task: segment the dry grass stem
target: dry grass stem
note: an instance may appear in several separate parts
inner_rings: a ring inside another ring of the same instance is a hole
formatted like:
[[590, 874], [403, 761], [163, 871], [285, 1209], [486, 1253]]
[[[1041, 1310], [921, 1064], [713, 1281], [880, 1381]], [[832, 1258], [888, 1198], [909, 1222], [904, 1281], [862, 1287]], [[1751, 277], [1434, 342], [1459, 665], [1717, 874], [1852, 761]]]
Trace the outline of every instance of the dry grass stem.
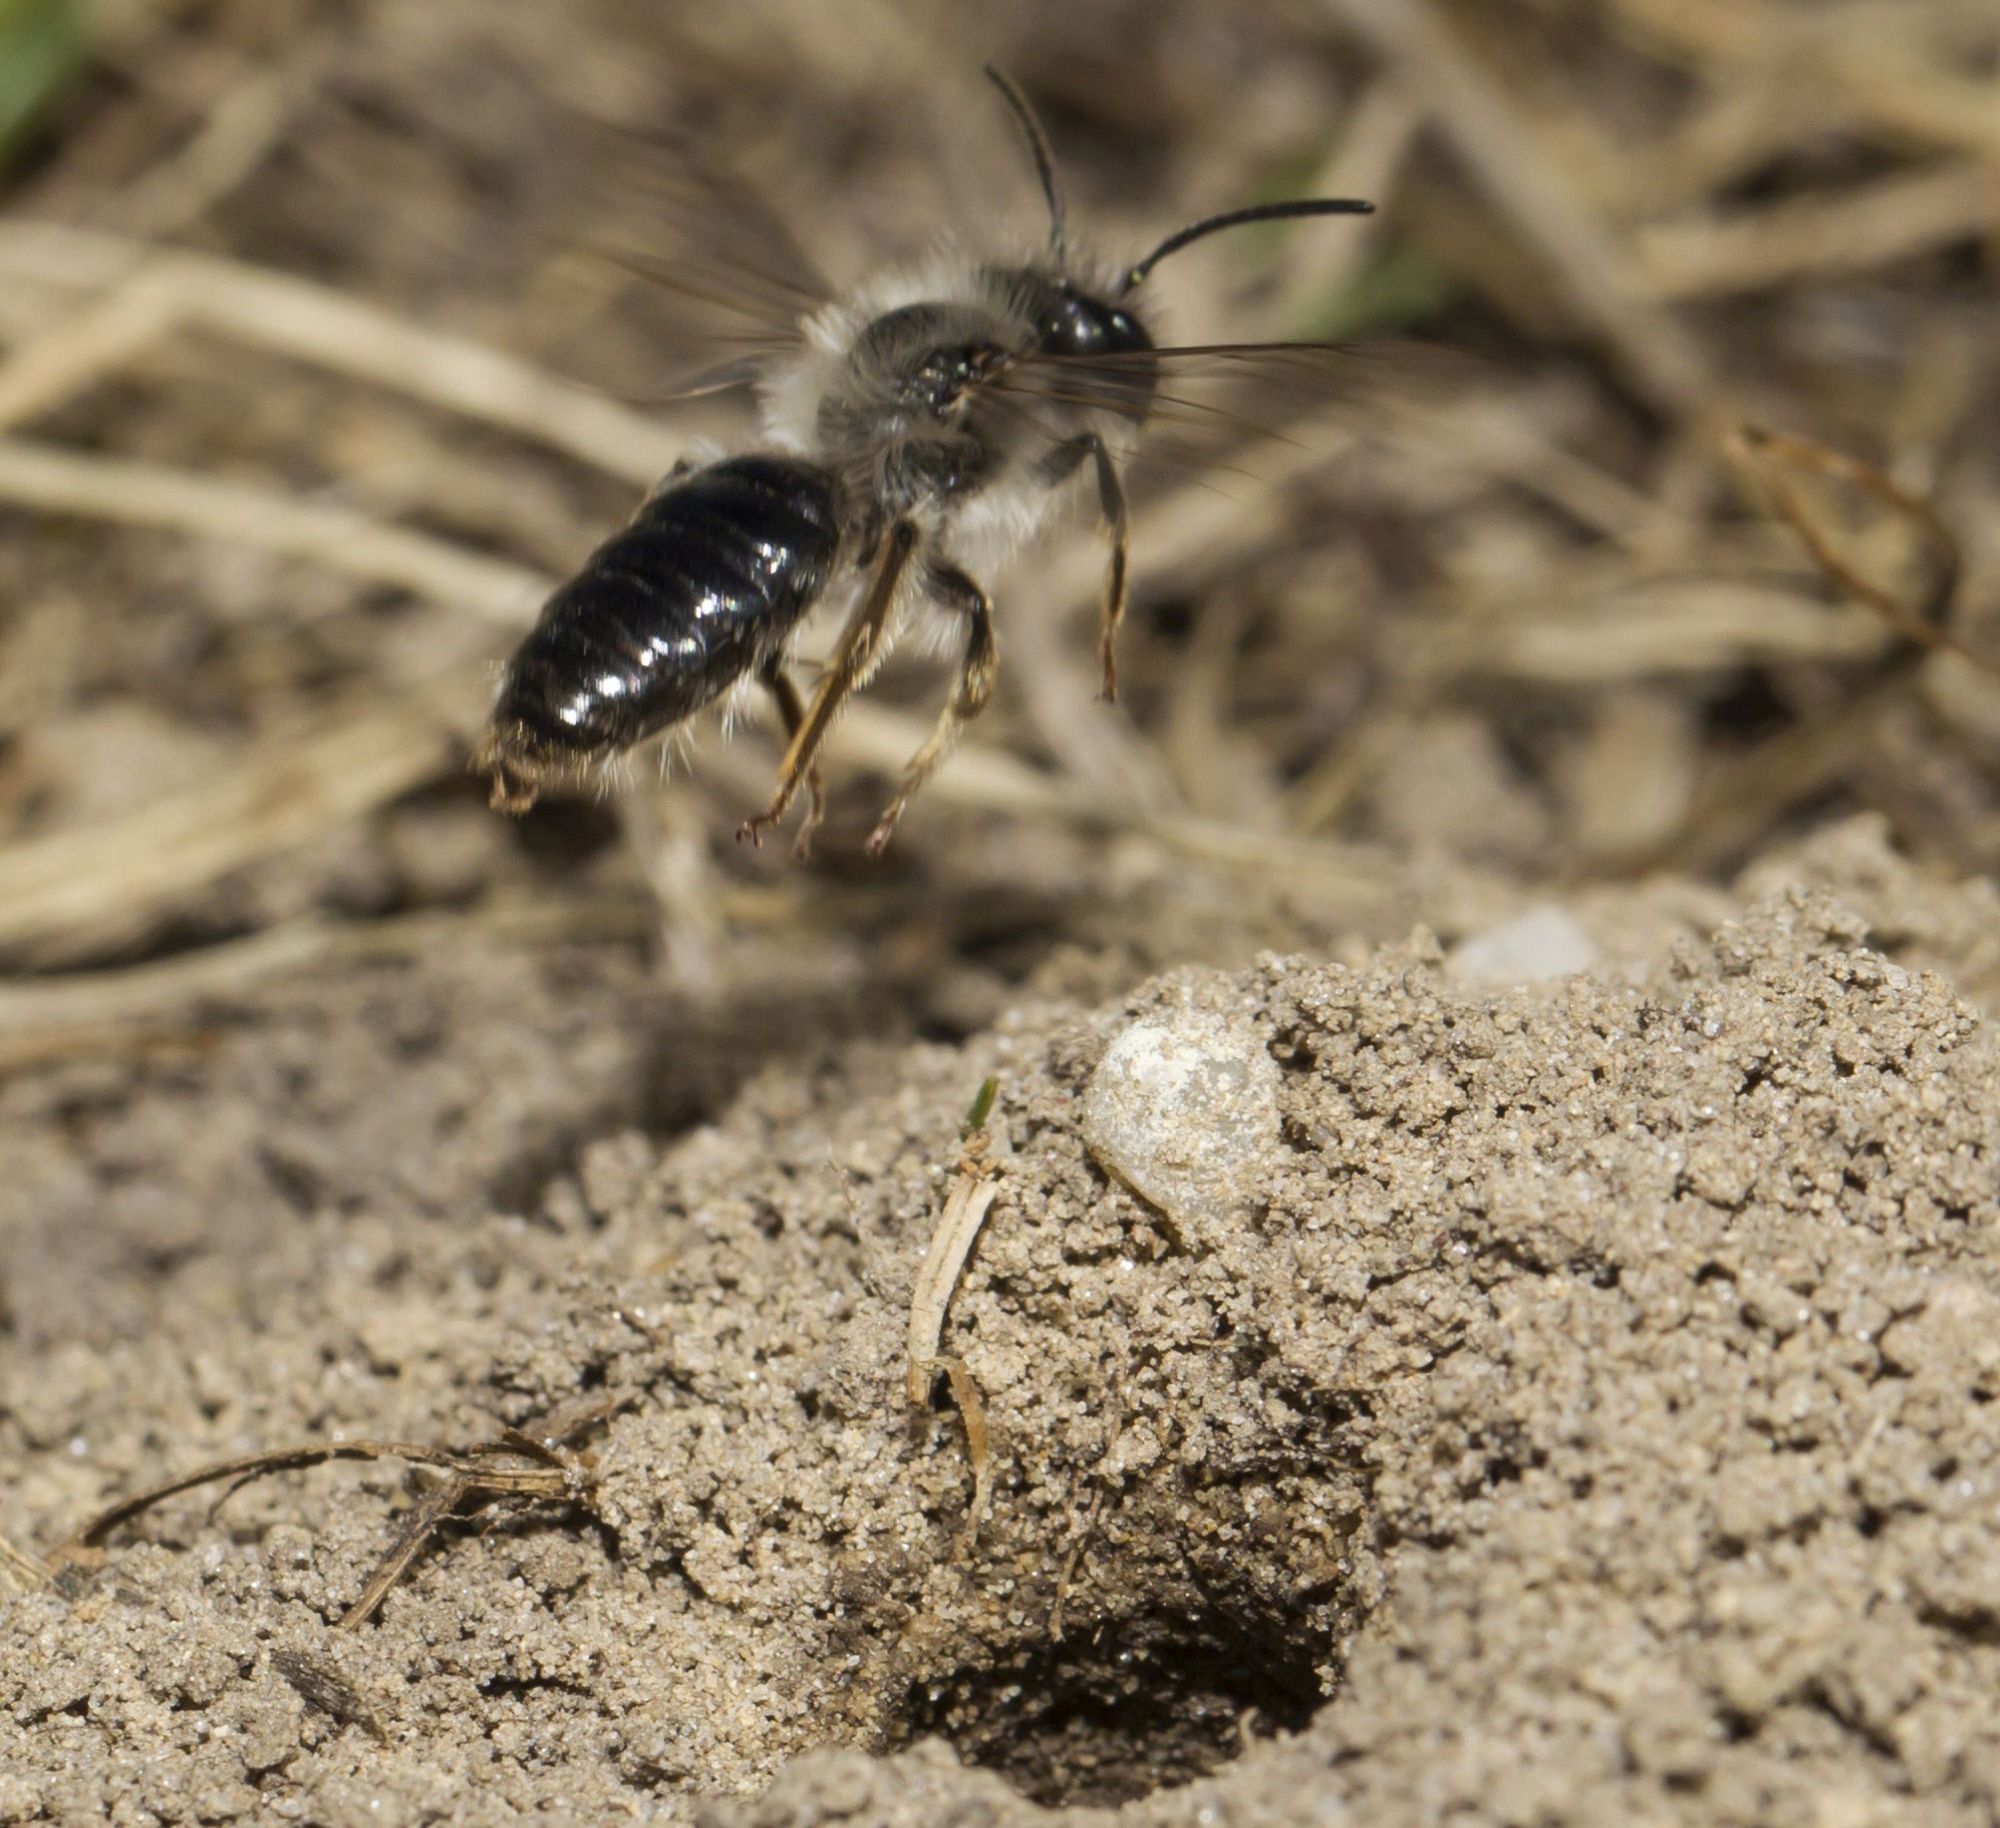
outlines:
[[1823, 198], [1796, 198], [1730, 215], [1705, 215], [1689, 221], [1656, 223], [1639, 230], [1636, 245], [1640, 268], [1661, 297], [1676, 298], [1771, 290], [1813, 279], [1864, 273], [1975, 236], [2000, 232], [2000, 172], [1985, 164], [1955, 163], [1933, 169], [1900, 174]]
[[722, 901], [711, 854], [708, 806], [693, 797], [676, 792], [652, 793], [637, 791], [619, 795], [616, 808], [630, 849], [654, 897], [659, 958], [664, 981], [690, 998], [709, 998], [719, 987], [718, 957], [725, 935]]
[[[1189, 861], [1285, 884], [1319, 908], [1370, 925], [1411, 892], [1411, 877], [1378, 846], [1320, 841], [1247, 828], [1233, 821], [1133, 810], [1092, 794], [1067, 778], [1033, 768], [1003, 750], [967, 743], [928, 790], [928, 800], [1005, 814], [1016, 819], [1051, 818], [1087, 831], [1114, 831], [1145, 837]], [[849, 706], [828, 744], [834, 761], [862, 764], [892, 775], [928, 727], [926, 720], [870, 704]], [[1500, 877], [1469, 868], [1439, 872], [1440, 881], [1425, 883], [1440, 921], [1455, 925], [1485, 918], [1506, 901]]]
[[1592, 686], [1641, 679], [1714, 674], [1729, 668], [1798, 660], [1858, 660], [1881, 654], [1880, 625], [1864, 613], [1839, 613], [1795, 588], [1729, 582], [1705, 583], [1670, 579], [1636, 582], [1614, 594], [1581, 600], [1547, 614], [1467, 631], [1439, 659], [1442, 676], [1540, 682], [1547, 685]]
[[1067, 1604], [1074, 1587], [1077, 1570], [1087, 1549], [1102, 1505], [1103, 1487], [1093, 1486], [1088, 1506], [1075, 1529], [1058, 1574], [1055, 1598], [1051, 1608], [1048, 1630], [1052, 1642], [1060, 1643], [1065, 1636]]
[[297, 1648], [273, 1650], [270, 1654], [271, 1666], [309, 1706], [342, 1724], [359, 1725], [379, 1743], [387, 1743], [387, 1736], [373, 1708], [357, 1688], [326, 1659]]
[[[120, 969], [72, 974], [56, 979], [0, 983], [0, 1047], [71, 1034], [130, 1034], [126, 1025], [169, 1017], [192, 1007], [247, 997], [272, 978], [349, 962], [407, 958], [487, 940], [523, 945], [639, 939], [651, 929], [655, 906], [645, 897], [631, 895], [570, 902], [497, 903], [464, 913], [426, 913], [359, 923], [309, 917], [188, 953]], [[757, 912], [756, 899], [741, 892], [722, 898], [723, 910], [739, 919]]]
[[[1962, 645], [1947, 627], [1964, 567], [1958, 539], [1931, 502], [1900, 487], [1879, 471], [1813, 440], [1744, 424], [1727, 440], [1726, 451], [1769, 506], [1798, 536], [1824, 575], [1918, 648], [1955, 653], [1988, 671], [1996, 670], [1994, 662]], [[1931, 554], [1931, 581], [1918, 601], [1908, 604], [1862, 575], [1840, 552], [1786, 472], [1787, 466], [1834, 478], [1868, 495], [1914, 529]]]
[[392, 1441], [352, 1441], [308, 1444], [254, 1453], [211, 1464], [144, 1489], [104, 1508], [50, 1553], [51, 1568], [96, 1561], [106, 1536], [171, 1497], [212, 1484], [227, 1486], [215, 1509], [245, 1483], [271, 1474], [343, 1460], [373, 1461], [398, 1459], [436, 1471], [444, 1476], [420, 1498], [362, 1591], [338, 1622], [339, 1629], [354, 1629], [371, 1617], [396, 1581], [444, 1523], [495, 1506], [554, 1504], [589, 1507], [595, 1482], [590, 1458], [570, 1450], [570, 1442], [608, 1417], [615, 1403], [597, 1402], [547, 1439], [509, 1429], [498, 1439], [461, 1450]]
[[1718, 766], [1702, 787], [1681, 829], [1663, 846], [1634, 854], [1626, 865], [1633, 874], [1664, 870], [1700, 876], [1735, 868], [1754, 851], [1758, 838], [1788, 811], [1824, 791], [1869, 752], [1886, 716], [1906, 700], [1908, 680], [1900, 674], [1862, 691], [1833, 712], [1764, 740], [1748, 753]]
[[[1399, 81], [1387, 77], [1377, 79], [1357, 101], [1332, 156], [1301, 188], [1306, 194], [1391, 199], [1418, 138], [1424, 112]], [[1292, 326], [1324, 309], [1324, 300], [1342, 295], [1380, 249], [1381, 237], [1379, 218], [1356, 225], [1356, 233], [1341, 236], [1293, 237], [1287, 244], [1275, 276], [1276, 289], [1269, 320], [1281, 326]]]
[[252, 68], [222, 94], [199, 129], [179, 151], [152, 167], [116, 198], [112, 218], [122, 230], [148, 237], [172, 235], [190, 228], [253, 175], [278, 146], [300, 101], [325, 68], [324, 47], [308, 43], [275, 68]]
[[963, 1419], [974, 1476], [974, 1493], [964, 1535], [968, 1545], [975, 1536], [990, 1492], [991, 1450], [984, 1405], [975, 1380], [961, 1360], [942, 1352], [942, 1337], [948, 1306], [998, 1189], [996, 1167], [988, 1158], [990, 1142], [986, 1127], [999, 1082], [991, 1077], [982, 1084], [964, 1126], [961, 1150], [944, 1205], [913, 1286], [909, 1311], [906, 1390], [912, 1407], [925, 1407], [934, 1378], [942, 1371], [947, 1377]]
[[100, 923], [114, 922], [190, 892], [271, 853], [311, 839], [400, 795], [454, 764], [455, 736], [478, 712], [472, 681], [457, 677], [386, 703], [372, 690], [301, 729], [265, 737], [210, 778], [100, 825], [33, 838], [0, 851], [0, 948], [36, 942], [74, 945]]
[[[1717, 772], [1700, 796], [1683, 832], [1644, 861], [1691, 871], [1715, 870], [1739, 859], [1777, 818], [1868, 758], [1885, 719], [1905, 700], [1919, 660], [1932, 652], [1951, 652], [1991, 676], [2000, 670], [1991, 659], [1967, 648], [1948, 628], [1962, 571], [1959, 542], [1932, 503], [1901, 488], [1877, 470], [1815, 441], [1744, 425], [1727, 439], [1727, 452], [1765, 507], [1794, 531], [1827, 579], [1900, 637], [1903, 645], [1841, 706], [1767, 740]], [[1790, 480], [1788, 469], [1830, 477], [1877, 501], [1912, 529], [1930, 554], [1930, 581], [1916, 602], [1907, 603], [1860, 573], [1842, 553], [1820, 517]]]
[[1657, 407], [1678, 416], [1699, 409], [1716, 391], [1708, 359], [1696, 340], [1647, 293], [1619, 250], [1569, 188], [1515, 110], [1434, 14], [1426, 0], [1323, 0], [1330, 18], [1368, 43], [1424, 102], [1435, 130], [1449, 143], [1471, 181], [1486, 192], [1562, 281], [1581, 314], [1616, 355], [1632, 381]]
[[[2000, 117], [1994, 110], [1990, 81], [1927, 64], [1879, 13], [1871, 29], [1861, 8], [1825, 7], [1817, 17], [1811, 9], [1723, 0], [1614, 0], [1612, 14], [1649, 52], [1672, 54], [1711, 82], [1719, 70], [1753, 66], [1779, 73], [1793, 85], [1813, 86], [1814, 76], [1823, 80], [1830, 104], [1844, 103], [1866, 126], [1927, 141], [1939, 148], [2000, 157]], [[1843, 31], [1843, 14], [1861, 22], [1859, 30]]]
[[[477, 343], [427, 328], [304, 280], [216, 257], [169, 251], [98, 232], [44, 223], [0, 222], [0, 275], [67, 283], [87, 292], [112, 293], [98, 308], [126, 327], [146, 325], [154, 337], [179, 324], [195, 325], [394, 391], [563, 451], [636, 485], [649, 486], [684, 453], [686, 440], [642, 416]], [[66, 370], [50, 361], [36, 405], [43, 408], [103, 371], [73, 361]], [[129, 358], [134, 346], [128, 339], [117, 359]]]
[[19, 1588], [32, 1589], [48, 1585], [53, 1578], [50, 1571], [41, 1560], [18, 1549], [4, 1538], [0, 1538], [0, 1574], [12, 1580]]
[[21, 439], [0, 438], [0, 501], [51, 515], [64, 514], [165, 530], [275, 552], [376, 584], [389, 585], [499, 621], [524, 625], [552, 581], [527, 568], [484, 556], [428, 535], [389, 526], [361, 512], [301, 502], [294, 497], [155, 465], [83, 455]]

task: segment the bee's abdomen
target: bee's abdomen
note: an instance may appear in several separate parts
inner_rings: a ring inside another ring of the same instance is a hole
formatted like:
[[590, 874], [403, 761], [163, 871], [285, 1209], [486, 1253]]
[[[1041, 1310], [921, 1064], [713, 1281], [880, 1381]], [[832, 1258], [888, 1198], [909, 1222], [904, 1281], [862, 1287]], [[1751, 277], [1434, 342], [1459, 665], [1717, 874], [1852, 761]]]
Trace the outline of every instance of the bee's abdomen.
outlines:
[[840, 543], [835, 485], [829, 473], [801, 460], [767, 455], [729, 458], [669, 482], [552, 597], [508, 665], [477, 764], [494, 772], [496, 804], [526, 805], [542, 778], [572, 772], [644, 740], [703, 708], [774, 653], [824, 591]]

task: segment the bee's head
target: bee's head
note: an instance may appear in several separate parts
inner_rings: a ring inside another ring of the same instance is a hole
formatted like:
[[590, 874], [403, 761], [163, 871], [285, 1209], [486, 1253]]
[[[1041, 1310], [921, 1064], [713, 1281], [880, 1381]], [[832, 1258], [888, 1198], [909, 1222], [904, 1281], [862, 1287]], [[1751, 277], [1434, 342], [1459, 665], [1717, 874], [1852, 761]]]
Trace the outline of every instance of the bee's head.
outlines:
[[1157, 362], [1149, 359], [1156, 345], [1136, 315], [1115, 301], [1093, 297], [1064, 276], [1046, 285], [1033, 307], [1037, 354], [1062, 359], [1076, 359], [1079, 365], [1072, 378], [1073, 392], [1135, 421], [1148, 417], [1157, 383]]
[[1049, 286], [1048, 296], [1037, 316], [1036, 335], [1040, 353], [1057, 356], [1137, 355], [1152, 350], [1153, 341], [1136, 317], [1120, 304], [1088, 296], [1066, 277]]

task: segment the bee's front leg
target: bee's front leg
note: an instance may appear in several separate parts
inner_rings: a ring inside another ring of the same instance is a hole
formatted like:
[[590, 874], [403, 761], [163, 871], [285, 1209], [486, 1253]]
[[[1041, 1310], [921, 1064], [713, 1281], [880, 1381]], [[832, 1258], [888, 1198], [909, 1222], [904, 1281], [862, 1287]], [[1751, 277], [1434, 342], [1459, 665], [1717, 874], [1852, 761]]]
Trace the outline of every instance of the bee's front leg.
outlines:
[[1044, 461], [1044, 470], [1052, 482], [1065, 481], [1087, 457], [1094, 465], [1100, 515], [1110, 543], [1108, 569], [1101, 609], [1099, 649], [1103, 683], [1102, 698], [1114, 703], [1119, 693], [1115, 646], [1127, 603], [1129, 534], [1127, 501], [1114, 459], [1100, 434], [1091, 431], [1057, 446]]

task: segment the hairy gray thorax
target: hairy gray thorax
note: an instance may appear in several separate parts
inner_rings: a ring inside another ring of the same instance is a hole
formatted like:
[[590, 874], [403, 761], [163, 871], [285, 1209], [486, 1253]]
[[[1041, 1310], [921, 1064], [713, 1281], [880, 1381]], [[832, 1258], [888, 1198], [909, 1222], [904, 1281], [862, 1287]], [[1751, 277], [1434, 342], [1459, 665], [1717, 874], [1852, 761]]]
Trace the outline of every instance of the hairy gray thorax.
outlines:
[[1031, 346], [1031, 326], [979, 304], [936, 301], [904, 305], [873, 320], [860, 333], [818, 407], [817, 431], [827, 457], [837, 470], [855, 480], [890, 515], [946, 503], [989, 486], [1005, 469], [1026, 428], [1009, 433], [1009, 413], [977, 384], [999, 364]]

